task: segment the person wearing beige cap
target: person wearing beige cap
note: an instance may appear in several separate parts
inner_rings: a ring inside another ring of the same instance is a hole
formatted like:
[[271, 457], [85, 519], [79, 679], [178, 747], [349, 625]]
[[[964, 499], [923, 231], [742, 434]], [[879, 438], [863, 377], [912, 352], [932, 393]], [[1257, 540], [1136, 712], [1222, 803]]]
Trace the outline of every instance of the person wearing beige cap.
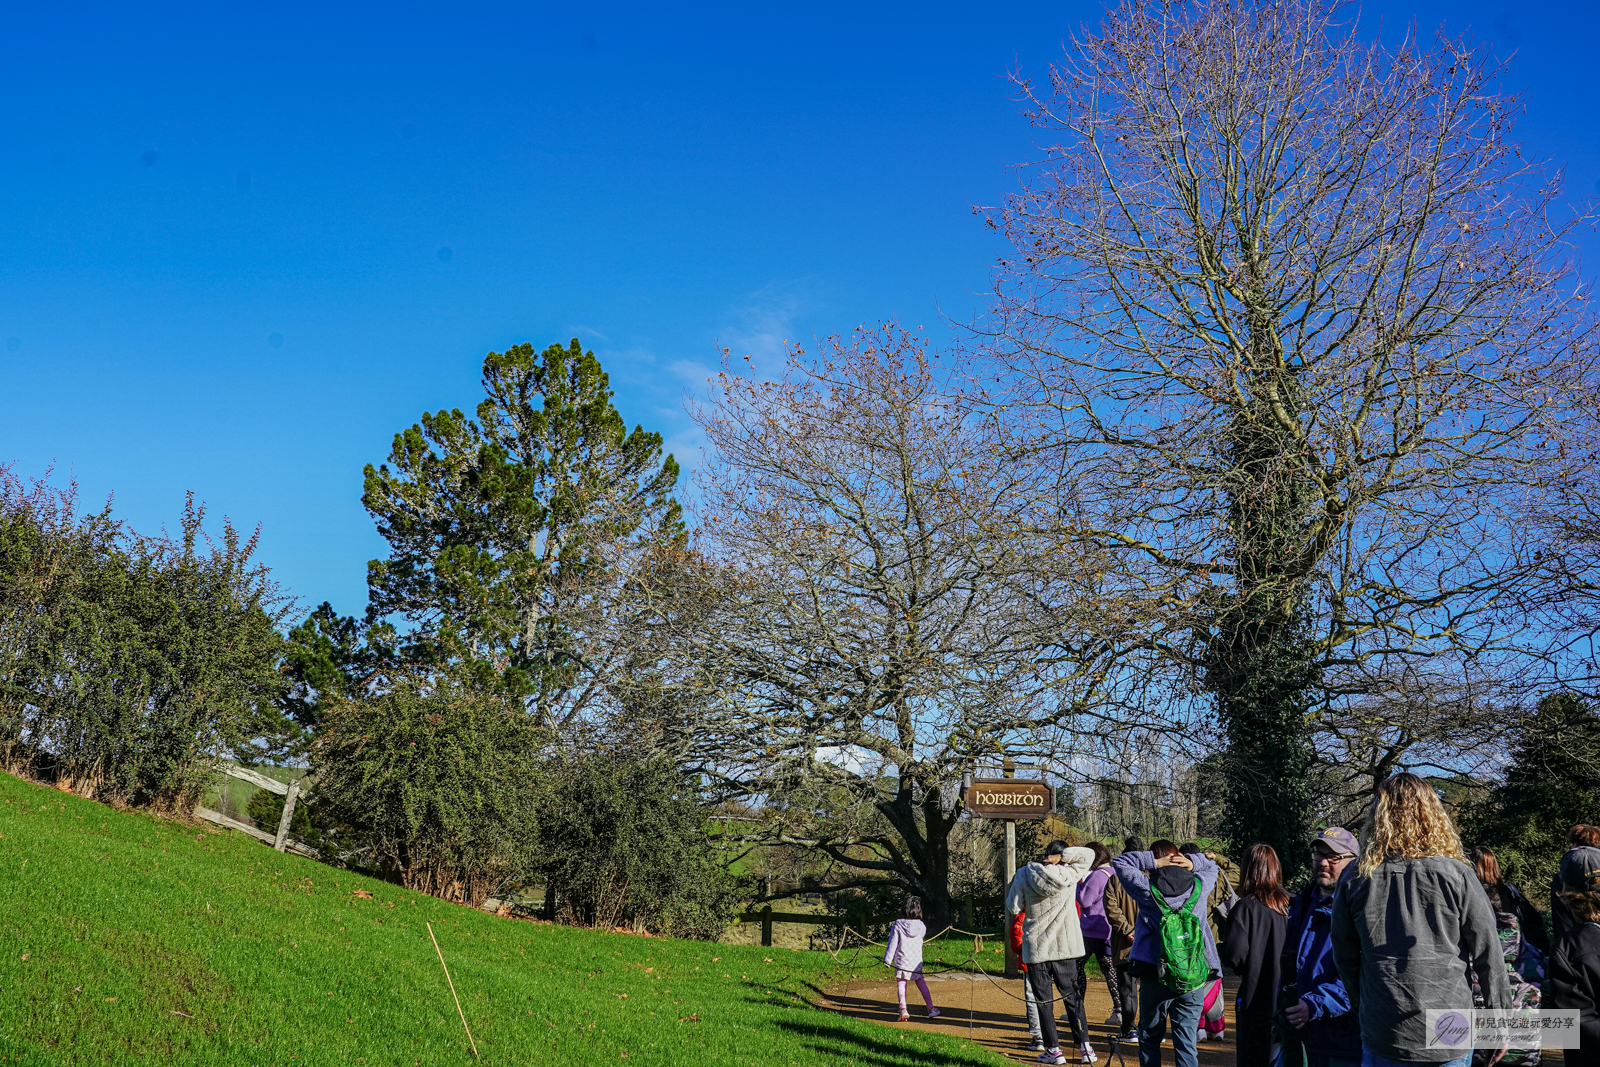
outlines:
[[[1359, 856], [1360, 847], [1353, 833], [1336, 825], [1323, 830], [1313, 837], [1312, 883], [1291, 901], [1287, 925], [1287, 937], [1281, 972], [1289, 997], [1280, 996], [1279, 1025], [1287, 1046], [1296, 1040], [1304, 1050], [1307, 1067], [1359, 1067], [1363, 1052], [1359, 1024], [1333, 958], [1331, 940], [1331, 914], [1335, 891], [1346, 867]], [[1285, 1049], [1284, 1062], [1294, 1059]]]

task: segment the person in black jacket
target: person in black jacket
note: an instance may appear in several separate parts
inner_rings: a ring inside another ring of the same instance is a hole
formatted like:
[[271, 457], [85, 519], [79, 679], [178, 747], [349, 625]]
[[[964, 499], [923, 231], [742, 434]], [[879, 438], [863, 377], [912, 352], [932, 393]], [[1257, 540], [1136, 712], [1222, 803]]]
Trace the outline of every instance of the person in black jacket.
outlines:
[[1242, 863], [1237, 902], [1230, 913], [1224, 941], [1221, 946], [1223, 962], [1241, 978], [1236, 1009], [1237, 1041], [1237, 1067], [1268, 1067], [1276, 1052], [1273, 1034], [1273, 1020], [1280, 981], [1280, 960], [1285, 948], [1287, 911], [1290, 899], [1283, 887], [1281, 864], [1273, 847], [1263, 844], [1251, 845]]
[[1554, 1009], [1577, 1009], [1580, 1014], [1580, 1047], [1563, 1050], [1566, 1067], [1600, 1067], [1600, 848], [1580, 847], [1571, 850], [1563, 857], [1557, 876], [1570, 921], [1564, 935], [1556, 941], [1550, 960], [1546, 993], [1542, 1006]]
[[[1550, 886], [1550, 911], [1552, 930], [1551, 942], [1560, 941], [1574, 924], [1565, 895], [1566, 888], [1563, 883], [1563, 876], [1559, 868]], [[1586, 824], [1577, 824], [1572, 829], [1569, 840], [1569, 855], [1575, 850], [1583, 848], [1600, 848], [1600, 828]]]

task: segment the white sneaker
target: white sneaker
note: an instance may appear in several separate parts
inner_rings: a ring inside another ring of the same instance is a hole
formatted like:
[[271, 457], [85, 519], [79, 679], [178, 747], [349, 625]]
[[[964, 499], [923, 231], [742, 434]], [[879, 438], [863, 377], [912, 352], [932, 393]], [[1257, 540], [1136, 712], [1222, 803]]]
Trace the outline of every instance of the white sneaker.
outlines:
[[1047, 1049], [1040, 1053], [1038, 1057], [1038, 1062], [1045, 1064], [1058, 1065], [1065, 1065], [1066, 1059], [1059, 1047], [1051, 1049]]
[[1114, 1011], [1105, 1021], [1104, 1025], [1121, 1027], [1122, 1017], [1119, 1011]]
[[1029, 1047], [1029, 1051], [1038, 1052], [1042, 1052], [1044, 1049], [1042, 1038], [1038, 1037], [1033, 1038]]
[[1198, 1032], [1196, 1039], [1199, 1042], [1207, 1041], [1210, 1035], [1207, 1031], [1202, 1030]]
[[1085, 1043], [1080, 1047], [1081, 1057], [1080, 1063], [1088, 1065], [1091, 1065], [1097, 1062], [1097, 1056], [1094, 1050], [1090, 1044]]

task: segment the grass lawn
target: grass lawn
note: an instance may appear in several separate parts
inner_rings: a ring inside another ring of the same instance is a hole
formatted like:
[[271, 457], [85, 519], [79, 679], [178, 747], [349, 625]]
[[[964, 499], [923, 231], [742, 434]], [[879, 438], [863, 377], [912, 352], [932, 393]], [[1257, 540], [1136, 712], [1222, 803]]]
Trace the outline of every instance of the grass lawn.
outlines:
[[[100, 805], [0, 774], [0, 1064], [106, 1064], [110, 1063], [384, 1065], [469, 1064], [471, 1056], [424, 923], [431, 919], [485, 1064], [862, 1065], [993, 1065], [995, 1055], [940, 1035], [897, 1031], [813, 1008], [807, 1000], [816, 988], [853, 977], [824, 953], [632, 937], [500, 919], [282, 853], [236, 832], [194, 828]], [[862, 953], [857, 976], [886, 975], [870, 953]]]

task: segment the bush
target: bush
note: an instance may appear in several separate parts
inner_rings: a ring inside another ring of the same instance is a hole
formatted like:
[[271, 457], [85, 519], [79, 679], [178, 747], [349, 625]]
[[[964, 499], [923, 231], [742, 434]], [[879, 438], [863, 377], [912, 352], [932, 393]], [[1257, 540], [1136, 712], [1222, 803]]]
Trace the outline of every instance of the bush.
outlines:
[[728, 924], [737, 896], [735, 880], [717, 858], [693, 779], [663, 758], [639, 759], [609, 751], [550, 761], [539, 822], [540, 867], [560, 918], [581, 925], [607, 927], [625, 926], [684, 937], [716, 938]]
[[482, 692], [447, 679], [402, 676], [386, 693], [332, 702], [325, 709], [313, 750], [316, 802], [368, 835], [380, 874], [415, 890], [477, 906], [507, 884], [518, 884], [530, 873], [537, 820], [538, 754], [543, 735], [519, 706], [498, 695]]
[[225, 525], [220, 546], [202, 532], [203, 509], [189, 498], [178, 540], [136, 537], [111, 519], [108, 511], [79, 517], [73, 494], [37, 481], [30, 488], [0, 468], [0, 748], [8, 770], [48, 777], [84, 796], [189, 815], [223, 755], [250, 756], [257, 742], [280, 734], [283, 721], [273, 702], [284, 686], [275, 666], [283, 640], [274, 629], [282, 614], [280, 601], [263, 568], [251, 561], [255, 545]]

